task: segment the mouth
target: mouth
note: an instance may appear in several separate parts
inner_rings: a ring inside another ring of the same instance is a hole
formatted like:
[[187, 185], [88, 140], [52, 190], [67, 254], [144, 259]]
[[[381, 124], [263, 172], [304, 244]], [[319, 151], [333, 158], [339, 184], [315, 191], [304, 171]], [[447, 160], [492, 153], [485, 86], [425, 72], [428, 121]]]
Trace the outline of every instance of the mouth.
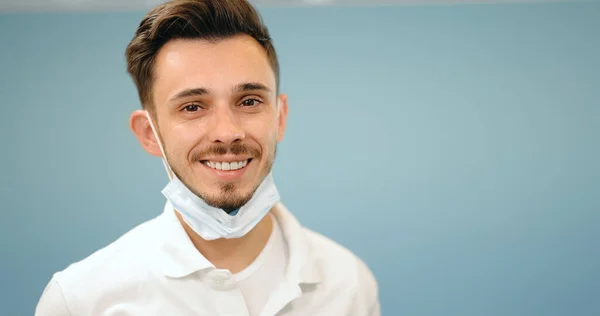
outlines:
[[222, 161], [204, 160], [199, 161], [209, 168], [219, 171], [235, 171], [245, 169], [252, 160], [252, 158], [244, 160], [238, 161]]
[[[222, 158], [215, 158], [213, 159], [205, 160], [201, 160], [200, 163], [205, 167], [208, 172], [218, 179], [222, 181], [236, 181], [241, 180], [248, 169], [251, 164], [252, 166], [253, 159], [251, 158], [243, 160], [243, 158], [234, 158], [230, 159]], [[229, 161], [222, 161], [227, 160]]]

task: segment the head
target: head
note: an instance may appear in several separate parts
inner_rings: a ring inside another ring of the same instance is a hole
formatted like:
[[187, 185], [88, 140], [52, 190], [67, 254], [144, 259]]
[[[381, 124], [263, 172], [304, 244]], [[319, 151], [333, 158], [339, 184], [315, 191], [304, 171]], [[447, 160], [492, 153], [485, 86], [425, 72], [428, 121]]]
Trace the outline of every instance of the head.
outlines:
[[[127, 68], [136, 86], [143, 109], [134, 111], [130, 119], [130, 127], [146, 151], [155, 156], [162, 156], [160, 145], [162, 144], [168, 163], [175, 174], [187, 187], [210, 205], [227, 210], [237, 209], [247, 202], [273, 166], [277, 143], [281, 141], [285, 130], [287, 113], [287, 97], [279, 92], [279, 68], [276, 53], [266, 27], [253, 7], [246, 0], [178, 0], [168, 2], [153, 9], [144, 17], [126, 51]], [[158, 139], [153, 131], [154, 126]]]

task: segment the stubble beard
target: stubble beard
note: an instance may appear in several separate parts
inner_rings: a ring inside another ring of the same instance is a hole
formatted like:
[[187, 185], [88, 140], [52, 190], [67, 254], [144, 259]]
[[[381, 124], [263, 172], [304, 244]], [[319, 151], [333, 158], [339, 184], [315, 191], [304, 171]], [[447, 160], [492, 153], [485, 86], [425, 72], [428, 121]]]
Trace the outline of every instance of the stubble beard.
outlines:
[[234, 211], [239, 209], [248, 203], [252, 198], [256, 191], [267, 175], [271, 172], [274, 162], [277, 150], [277, 146], [275, 145], [273, 152], [268, 158], [266, 165], [262, 168], [260, 179], [248, 193], [240, 192], [240, 190], [236, 184], [231, 182], [224, 182], [220, 184], [219, 193], [215, 194], [210, 194], [205, 192], [201, 192], [190, 185], [188, 181], [184, 180], [180, 175], [181, 175], [173, 165], [172, 168], [175, 174], [189, 190], [204, 201], [210, 206], [217, 208], [222, 209], [229, 214]]

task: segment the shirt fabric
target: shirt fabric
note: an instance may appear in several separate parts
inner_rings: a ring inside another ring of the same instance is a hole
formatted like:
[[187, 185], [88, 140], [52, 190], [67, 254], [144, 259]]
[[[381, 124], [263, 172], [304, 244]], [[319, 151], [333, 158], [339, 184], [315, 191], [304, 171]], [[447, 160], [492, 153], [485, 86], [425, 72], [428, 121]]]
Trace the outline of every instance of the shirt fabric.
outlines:
[[273, 227], [272, 232], [266, 244], [261, 252], [255, 260], [246, 268], [240, 272], [233, 275], [237, 286], [240, 290], [245, 300], [248, 311], [250, 316], [260, 316], [260, 313], [271, 295], [279, 284], [283, 283], [285, 279], [285, 273], [287, 266], [288, 249], [277, 219], [272, 214], [268, 214], [272, 219]]
[[[248, 289], [257, 287], [261, 281], [250, 280], [253, 275], [259, 280], [265, 280], [253, 272], [248, 279], [248, 284], [241, 283], [226, 270], [218, 269], [197, 251], [174, 213], [172, 206], [167, 202], [161, 215], [134, 228], [106, 247], [54, 274], [44, 291], [37, 305], [35, 316], [127, 316], [131, 315], [226, 316], [251, 316], [246, 301], [255, 299]], [[298, 316], [303, 315], [380, 316], [377, 282], [365, 263], [348, 250], [331, 240], [302, 226], [283, 204], [277, 203], [271, 212], [279, 225], [287, 250], [283, 276], [276, 277], [276, 283], [271, 285], [266, 303], [261, 303], [264, 297], [250, 303], [250, 307], [260, 305], [260, 316]]]

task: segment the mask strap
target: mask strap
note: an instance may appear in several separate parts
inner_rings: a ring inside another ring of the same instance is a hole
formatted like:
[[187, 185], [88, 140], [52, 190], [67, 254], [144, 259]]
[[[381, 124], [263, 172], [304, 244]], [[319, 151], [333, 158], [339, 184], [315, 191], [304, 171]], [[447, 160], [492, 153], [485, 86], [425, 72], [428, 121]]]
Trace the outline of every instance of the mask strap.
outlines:
[[155, 128], [151, 117], [148, 111], [146, 110], [145, 112], [148, 120], [150, 124], [151, 128], [156, 139], [162, 154], [162, 160], [161, 158], [164, 167], [170, 179], [173, 179], [174, 174], [168, 163], [167, 157], [165, 153], [164, 149], [162, 145], [156, 129]]

